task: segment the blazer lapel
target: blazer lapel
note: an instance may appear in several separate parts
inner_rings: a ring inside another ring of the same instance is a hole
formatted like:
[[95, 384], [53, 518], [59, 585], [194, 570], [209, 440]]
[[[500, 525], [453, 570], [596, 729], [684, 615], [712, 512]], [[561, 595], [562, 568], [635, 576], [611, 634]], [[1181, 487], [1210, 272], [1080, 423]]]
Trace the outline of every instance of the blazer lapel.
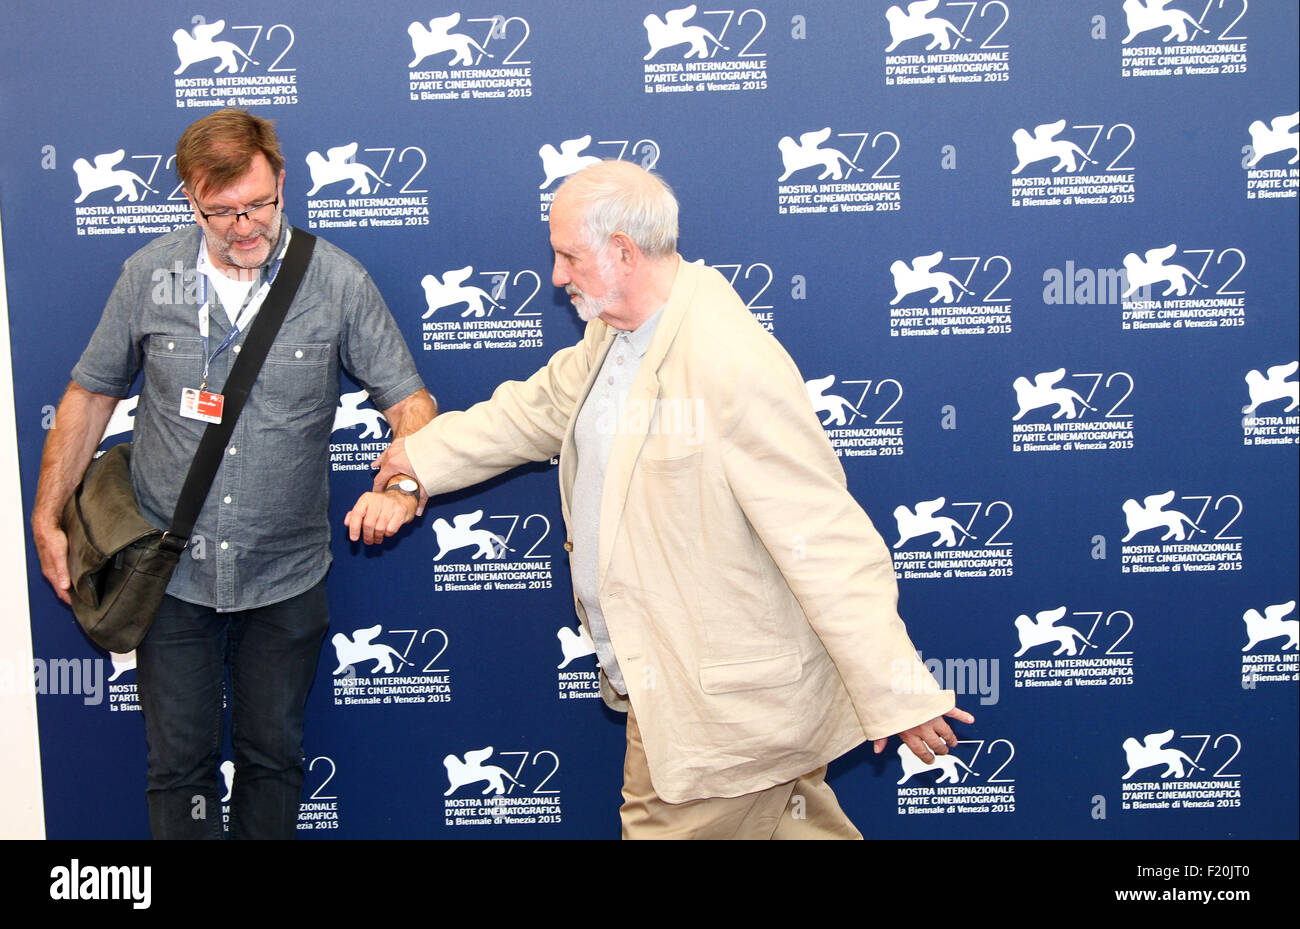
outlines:
[[670, 295], [651, 343], [629, 392], [627, 403], [647, 412], [643, 428], [634, 433], [619, 433], [614, 438], [605, 475], [600, 511], [598, 587], [603, 584], [633, 473], [642, 448], [656, 418], [651, 415], [660, 392], [659, 370], [676, 337], [695, 290], [695, 268], [679, 258], [679, 264]]

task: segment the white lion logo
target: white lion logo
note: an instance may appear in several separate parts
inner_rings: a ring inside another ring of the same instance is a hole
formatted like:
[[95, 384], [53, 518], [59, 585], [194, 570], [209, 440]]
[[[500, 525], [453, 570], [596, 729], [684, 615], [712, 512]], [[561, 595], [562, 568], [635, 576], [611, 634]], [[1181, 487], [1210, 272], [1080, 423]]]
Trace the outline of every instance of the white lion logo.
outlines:
[[337, 675], [341, 674], [348, 668], [366, 661], [374, 661], [375, 665], [368, 673], [375, 674], [382, 670], [385, 674], [393, 674], [395, 670], [394, 659], [399, 663], [408, 664], [396, 650], [386, 644], [372, 642], [382, 631], [382, 625], [376, 625], [368, 628], [356, 630], [351, 638], [341, 633], [335, 634], [331, 639], [339, 664], [332, 674]]
[[234, 780], [235, 776], [235, 766], [232, 760], [225, 760], [219, 765], [219, 770], [224, 782], [225, 788], [225, 792], [218, 802], [225, 803], [229, 802], [233, 793]]
[[460, 313], [462, 317], [474, 316], [479, 318], [491, 314], [485, 307], [485, 303], [496, 309], [503, 308], [487, 292], [476, 286], [465, 286], [464, 282], [473, 274], [473, 265], [459, 269], [449, 270], [444, 273], [441, 280], [434, 274], [425, 275], [421, 280], [428, 308], [421, 318], [426, 320], [439, 309], [465, 304], [467, 308]]
[[492, 794], [499, 795], [506, 793], [505, 780], [516, 786], [523, 786], [500, 766], [481, 764], [493, 754], [493, 747], [489, 746], [479, 750], [465, 752], [464, 762], [452, 753], [444, 757], [444, 766], [447, 772], [449, 787], [443, 796], [449, 796], [461, 787], [483, 781], [487, 783], [487, 787], [482, 791], [482, 795]]
[[901, 504], [893, 511], [900, 537], [892, 548], [898, 549], [911, 539], [934, 533], [937, 538], [931, 543], [933, 548], [942, 545], [951, 548], [958, 544], [956, 534], [960, 533], [965, 538], [976, 538], [950, 517], [933, 515], [946, 505], [946, 498], [942, 496], [933, 500], [917, 502], [914, 512]]
[[941, 773], [935, 784], [948, 783], [957, 784], [960, 779], [958, 771], [959, 766], [970, 774], [977, 774], [951, 751], [943, 755], [935, 754], [932, 762], [928, 764], [921, 761], [906, 744], [899, 744], [898, 753], [902, 765], [903, 777], [896, 783], [901, 786], [914, 775], [925, 772], [940, 771]]
[[1190, 14], [1178, 9], [1165, 9], [1170, 0], [1125, 0], [1121, 7], [1127, 18], [1128, 34], [1121, 42], [1127, 46], [1137, 35], [1150, 30], [1164, 28], [1169, 30], [1161, 41], [1166, 42], [1176, 38], [1180, 42], [1184, 42], [1197, 32], [1208, 33]]
[[1012, 136], [1018, 163], [1011, 173], [1018, 174], [1027, 166], [1035, 162], [1052, 158], [1058, 159], [1051, 171], [1055, 173], [1065, 170], [1072, 173], [1078, 171], [1083, 163], [1096, 164], [1072, 141], [1054, 139], [1065, 127], [1066, 121], [1062, 119], [1053, 123], [1036, 126], [1032, 135], [1023, 128], [1017, 129]]
[[449, 31], [460, 22], [460, 13], [456, 12], [448, 15], [431, 19], [427, 28], [420, 22], [412, 22], [407, 29], [411, 39], [414, 57], [407, 67], [414, 68], [427, 57], [448, 51], [455, 53], [449, 62], [450, 66], [475, 64], [471, 51], [475, 51], [490, 58], [494, 57], [469, 36]]
[[1161, 293], [1162, 297], [1171, 295], [1184, 296], [1188, 293], [1188, 282], [1196, 286], [1205, 287], [1188, 268], [1175, 264], [1164, 264], [1178, 250], [1175, 242], [1167, 246], [1149, 249], [1141, 259], [1134, 253], [1128, 253], [1123, 260], [1128, 285], [1120, 297], [1127, 298], [1141, 288], [1147, 288], [1158, 283], [1165, 283], [1169, 286]]
[[1242, 411], [1243, 414], [1252, 415], [1260, 405], [1280, 399], [1285, 399], [1289, 401], [1283, 412], [1290, 412], [1300, 406], [1300, 382], [1285, 380], [1300, 368], [1300, 362], [1294, 361], [1287, 364], [1268, 367], [1266, 376], [1253, 368], [1245, 376], [1250, 402]]
[[116, 435], [132, 431], [135, 419], [135, 411], [138, 405], [139, 395], [118, 400], [100, 439], [100, 445], [109, 438]]
[[1066, 368], [1060, 368], [1053, 371], [1036, 374], [1032, 383], [1023, 376], [1017, 377], [1013, 383], [1013, 389], [1016, 395], [1018, 411], [1012, 419], [1018, 421], [1028, 412], [1040, 408], [1053, 405], [1057, 407], [1051, 418], [1055, 420], [1063, 416], [1072, 420], [1081, 415], [1083, 410], [1095, 410], [1076, 392], [1068, 388], [1054, 386], [1065, 376]]
[[369, 195], [372, 191], [371, 182], [372, 178], [376, 192], [381, 186], [391, 186], [382, 180], [369, 166], [354, 160], [358, 145], [357, 141], [328, 149], [324, 158], [316, 151], [309, 152], [305, 158], [313, 184], [307, 195], [312, 197], [323, 187], [346, 180], [350, 186], [345, 193]]
[[116, 187], [118, 192], [113, 201], [118, 202], [124, 199], [134, 203], [143, 195], [141, 191], [156, 192], [137, 173], [115, 167], [125, 158], [125, 150], [120, 150], [95, 156], [93, 165], [84, 158], [77, 158], [72, 165], [78, 181], [79, 195], [74, 202], [79, 204], [92, 193]]
[[836, 379], [833, 373], [823, 378], [807, 380], [805, 386], [815, 413], [827, 413], [829, 417], [821, 422], [823, 426], [831, 425], [844, 426], [849, 422], [848, 411], [859, 417], [862, 413], [846, 399], [837, 395], [824, 393], [834, 384]]
[[889, 266], [897, 295], [889, 302], [891, 306], [896, 305], [907, 295], [931, 289], [936, 291], [929, 301], [932, 305], [941, 300], [946, 304], [952, 304], [957, 298], [955, 290], [967, 295], [971, 293], [950, 273], [933, 271], [934, 267], [943, 260], [943, 251], [917, 257], [909, 264], [901, 260], [895, 261]]
[[1251, 138], [1252, 155], [1246, 163], [1246, 167], [1254, 167], [1264, 156], [1289, 150], [1293, 152], [1287, 164], [1296, 164], [1300, 157], [1300, 135], [1296, 131], [1300, 123], [1300, 110], [1295, 113], [1276, 117], [1267, 126], [1260, 120], [1253, 121], [1247, 129]]
[[475, 560], [482, 558], [491, 560], [503, 558], [506, 551], [512, 551], [502, 537], [485, 529], [472, 528], [484, 517], [481, 509], [471, 513], [456, 515], [450, 524], [445, 519], [439, 518], [434, 520], [433, 525], [438, 546], [438, 551], [434, 560], [441, 561], [445, 554], [458, 548], [476, 546], [478, 550], [470, 556]]
[[1141, 743], [1131, 736], [1122, 743], [1128, 765], [1128, 770], [1122, 779], [1128, 780], [1138, 771], [1144, 768], [1163, 764], [1167, 769], [1160, 775], [1163, 780], [1170, 777], [1184, 778], [1194, 770], [1204, 770], [1198, 766], [1184, 753], [1176, 749], [1163, 747], [1174, 735], [1173, 729], [1160, 733], [1147, 734]]
[[215, 41], [215, 37], [225, 29], [225, 20], [219, 20], [213, 23], [201, 23], [194, 26], [192, 34], [178, 28], [172, 36], [180, 63], [173, 75], [179, 75], [196, 63], [212, 58], [218, 58], [218, 64], [213, 73], [226, 73], [235, 74], [241, 69], [236, 57], [241, 58], [246, 63], [256, 65], [260, 64], [251, 58], [233, 42], [227, 40]]
[[360, 405], [368, 399], [368, 391], [362, 390], [341, 394], [331, 432], [363, 425], [363, 431], [357, 436], [358, 440], [370, 438], [382, 439], [387, 431], [387, 426], [378, 410], [371, 408], [362, 409]]
[[133, 649], [129, 652], [125, 653], [116, 653], [110, 652], [109, 656], [113, 672], [107, 681], [112, 682], [123, 674], [136, 668], [136, 654]]
[[1019, 658], [1030, 648], [1053, 643], [1059, 646], [1052, 652], [1053, 656], [1064, 654], [1071, 656], [1076, 655], [1077, 649], [1075, 643], [1076, 638], [1086, 646], [1092, 646], [1085, 636], [1076, 629], [1067, 625], [1058, 626], [1054, 624], [1064, 617], [1068, 608], [1063, 606], [1057, 609], [1037, 612], [1033, 620], [1026, 614], [1019, 615], [1014, 622], [1019, 637], [1020, 647], [1013, 657]]
[[557, 666], [557, 670], [562, 670], [573, 661], [586, 656], [595, 654], [595, 646], [585, 626], [580, 625], [577, 631], [568, 627], [561, 627], [556, 634], [560, 643], [563, 661]]
[[557, 180], [568, 176], [590, 165], [599, 163], [602, 159], [593, 155], [582, 155], [581, 152], [589, 146], [592, 140], [591, 135], [585, 135], [579, 138], [562, 141], [558, 149], [549, 143], [544, 144], [538, 149], [541, 160], [545, 178], [539, 189], [545, 189]]
[[777, 181], [784, 182], [793, 172], [813, 167], [822, 167], [817, 179], [822, 180], [829, 178], [840, 181], [845, 175], [840, 163], [846, 166], [850, 175], [854, 170], [861, 171], [845, 154], [833, 148], [821, 148], [820, 145], [830, 137], [831, 127], [826, 127], [820, 130], [802, 133], [797, 144], [790, 136], [783, 136], [777, 144], [782, 156], [784, 172]]
[[[1135, 499], [1127, 499], [1121, 507], [1125, 515], [1128, 531], [1121, 541], [1127, 542], [1140, 532], [1155, 529], [1165, 529], [1160, 541], [1176, 540], [1182, 541], [1201, 530], [1191, 519], [1181, 512], [1162, 509], [1174, 499], [1175, 491], [1171, 490], [1165, 493], [1146, 496], [1140, 506]], [[1184, 533], [1184, 524], [1191, 529], [1190, 533]]]
[[[648, 61], [660, 51], [681, 44], [690, 45], [683, 58], [707, 58], [714, 49], [730, 50], [706, 29], [701, 26], [690, 26], [684, 25], [697, 13], [697, 7], [693, 4], [681, 9], [668, 11], [662, 20], [655, 14], [647, 15], [643, 21], [650, 49], [642, 60]], [[715, 48], [710, 50], [709, 42]]]
[[1259, 643], [1280, 636], [1286, 636], [1287, 640], [1278, 651], [1284, 651], [1297, 647], [1298, 637], [1298, 623], [1296, 619], [1284, 620], [1296, 607], [1295, 600], [1279, 604], [1266, 606], [1262, 615], [1255, 609], [1248, 609], [1243, 615], [1249, 642], [1242, 649], [1243, 653], [1250, 650]]
[[960, 41], [970, 41], [949, 21], [940, 17], [928, 18], [940, 5], [940, 0], [917, 0], [908, 4], [906, 14], [899, 6], [891, 6], [885, 13], [892, 41], [885, 51], [890, 53], [903, 42], [928, 35], [932, 39], [926, 46], [927, 51], [937, 48], [946, 51], [953, 47], [949, 37], [949, 31]]

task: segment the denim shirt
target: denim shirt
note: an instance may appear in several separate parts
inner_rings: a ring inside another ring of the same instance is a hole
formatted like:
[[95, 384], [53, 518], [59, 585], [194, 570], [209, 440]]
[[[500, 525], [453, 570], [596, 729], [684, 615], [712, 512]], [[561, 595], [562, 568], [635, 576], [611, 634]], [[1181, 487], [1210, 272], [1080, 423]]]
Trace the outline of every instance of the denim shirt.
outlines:
[[[340, 391], [340, 365], [369, 392], [371, 401], [381, 411], [424, 387], [397, 325], [364, 268], [343, 251], [318, 238], [310, 264], [238, 420], [194, 530], [190, 544], [168, 586], [169, 595], [226, 613], [264, 606], [296, 596], [320, 582], [330, 564], [328, 512], [328, 447]], [[71, 375], [87, 391], [122, 398], [142, 367], [144, 374], [134, 425], [132, 478], [144, 517], [160, 528], [167, 528], [206, 423], [179, 415], [182, 389], [200, 387], [205, 362], [194, 283], [201, 229], [193, 225], [157, 238], [127, 259], [90, 342]], [[247, 334], [246, 330], [209, 364], [207, 390], [219, 393]], [[210, 312], [209, 353], [219, 346], [231, 327], [225, 312]]]

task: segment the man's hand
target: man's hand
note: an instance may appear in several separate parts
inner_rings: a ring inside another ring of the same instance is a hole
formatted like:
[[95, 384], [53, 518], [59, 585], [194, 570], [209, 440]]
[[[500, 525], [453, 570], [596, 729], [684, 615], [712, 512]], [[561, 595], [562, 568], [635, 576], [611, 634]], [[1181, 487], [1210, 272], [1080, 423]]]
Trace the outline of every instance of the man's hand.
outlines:
[[[947, 754], [949, 747], [957, 745], [957, 738], [942, 716], [933, 719], [898, 734], [901, 739], [919, 760], [926, 764], [933, 763], [936, 754]], [[975, 721], [973, 715], [959, 708], [954, 708], [943, 715], [969, 725]], [[889, 738], [882, 738], [874, 740], [873, 747], [876, 754], [882, 753]]]
[[33, 521], [33, 536], [43, 574], [53, 587], [57, 596], [66, 604], [71, 605], [70, 596], [70, 577], [67, 564], [68, 552], [68, 543], [66, 535], [58, 525]]
[[[395, 478], [413, 476], [414, 471], [405, 452], [403, 437], [397, 437], [381, 455], [372, 460], [371, 468], [378, 471], [373, 483], [373, 491], [380, 492], [387, 488]], [[427, 496], [421, 486], [419, 506], [416, 512], [422, 515]]]
[[349, 528], [349, 538], [354, 542], [362, 539], [365, 544], [378, 544], [395, 534], [406, 524], [411, 521], [422, 507], [415, 497], [401, 493], [396, 490], [378, 490], [362, 494], [353, 508], [345, 517], [344, 522]]

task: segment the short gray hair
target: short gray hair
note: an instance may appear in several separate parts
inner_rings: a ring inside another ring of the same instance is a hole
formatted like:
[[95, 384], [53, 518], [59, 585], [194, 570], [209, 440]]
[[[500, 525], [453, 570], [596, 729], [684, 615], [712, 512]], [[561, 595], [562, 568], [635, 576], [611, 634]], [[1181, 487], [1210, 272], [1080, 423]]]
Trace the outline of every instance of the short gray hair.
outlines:
[[620, 232], [626, 235], [648, 256], [656, 258], [668, 257], [676, 252], [678, 232], [678, 203], [670, 187], [658, 176], [630, 162], [618, 160], [604, 160], [568, 177], [560, 187], [557, 197], [562, 193], [582, 205], [582, 232], [588, 246], [595, 250], [603, 249], [613, 235]]

